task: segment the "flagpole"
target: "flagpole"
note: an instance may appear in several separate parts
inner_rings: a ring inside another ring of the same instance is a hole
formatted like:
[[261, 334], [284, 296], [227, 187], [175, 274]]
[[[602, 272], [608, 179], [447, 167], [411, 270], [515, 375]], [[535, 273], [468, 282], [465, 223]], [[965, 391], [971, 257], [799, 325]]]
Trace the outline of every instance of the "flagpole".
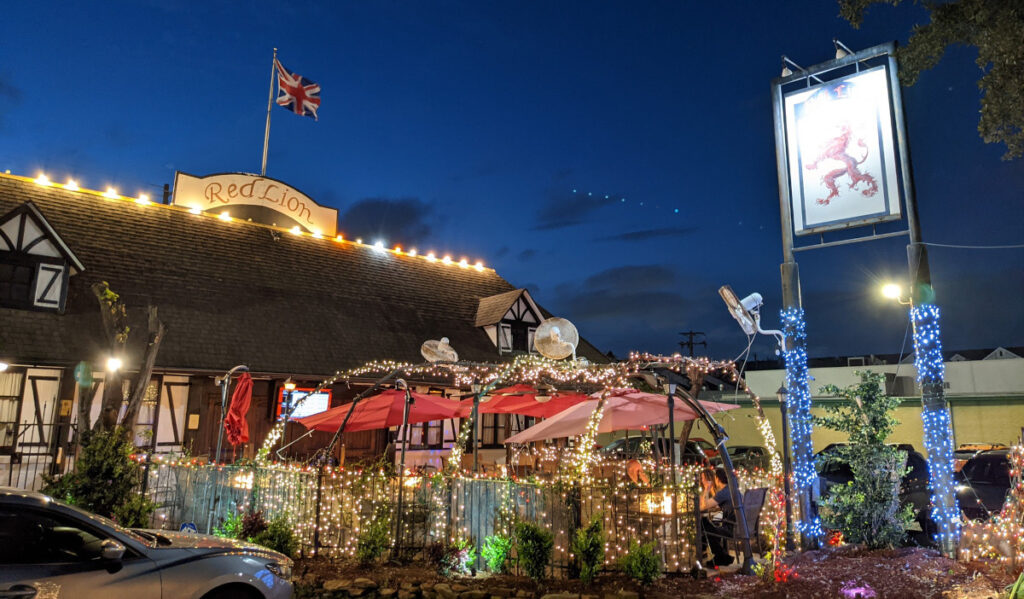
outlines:
[[274, 48], [269, 90], [268, 95], [268, 102], [262, 158], [261, 176], [265, 176], [266, 172], [266, 165], [267, 159], [269, 138], [271, 115], [271, 109], [273, 101], [274, 82], [276, 67], [276, 58], [277, 48]]

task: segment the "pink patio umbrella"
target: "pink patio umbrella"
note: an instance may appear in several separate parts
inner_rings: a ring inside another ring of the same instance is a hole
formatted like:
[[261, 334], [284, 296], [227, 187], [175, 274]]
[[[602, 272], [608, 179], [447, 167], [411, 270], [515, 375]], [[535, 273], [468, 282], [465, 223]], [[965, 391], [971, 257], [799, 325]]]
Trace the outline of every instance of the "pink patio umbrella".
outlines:
[[[479, 403], [479, 413], [518, 414], [532, 417], [547, 418], [589, 399], [587, 395], [571, 392], [558, 392], [548, 395], [548, 399], [542, 401], [537, 399], [538, 395], [543, 396], [534, 388], [529, 385], [520, 384], [496, 390], [488, 395], [490, 399]], [[473, 397], [460, 401], [460, 417], [467, 417], [471, 414], [473, 405]]]
[[[401, 426], [405, 400], [405, 391], [393, 389], [359, 400], [345, 427], [344, 432], [353, 432]], [[412, 424], [458, 417], [459, 403], [423, 394], [411, 392], [414, 401], [410, 407], [408, 423]], [[336, 432], [344, 421], [352, 404], [344, 404], [314, 415], [294, 420], [311, 430]]]
[[[632, 389], [613, 389], [606, 399], [602, 417], [597, 431], [603, 433], [630, 429], [634, 430], [667, 423], [669, 419], [666, 396], [643, 392]], [[590, 399], [565, 410], [538, 424], [507, 439], [505, 443], [524, 443], [556, 438], [577, 436], [584, 432], [591, 416], [600, 399]], [[700, 416], [694, 410], [677, 397], [673, 417], [675, 422], [694, 420]], [[710, 414], [738, 408], [738, 405], [706, 401], [699, 402]]]

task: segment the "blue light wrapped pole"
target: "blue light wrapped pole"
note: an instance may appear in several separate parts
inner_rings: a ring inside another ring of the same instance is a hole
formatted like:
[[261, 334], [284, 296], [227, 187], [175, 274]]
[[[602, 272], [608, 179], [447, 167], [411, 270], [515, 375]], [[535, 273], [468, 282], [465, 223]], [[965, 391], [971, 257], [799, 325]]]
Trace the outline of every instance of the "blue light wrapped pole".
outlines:
[[917, 371], [917, 379], [922, 391], [922, 407], [923, 441], [928, 457], [932, 510], [931, 515], [938, 528], [939, 542], [942, 552], [948, 556], [955, 556], [960, 530], [960, 512], [954, 491], [953, 456], [953, 435], [949, 410], [944, 395], [944, 366], [940, 336], [939, 309], [935, 304], [927, 303], [911, 307], [910, 315], [914, 331], [915, 364]]
[[793, 465], [793, 481], [800, 508], [797, 528], [805, 540], [804, 547], [814, 546], [823, 534], [819, 519], [811, 508], [811, 489], [817, 482], [812, 436], [811, 395], [809, 388], [806, 343], [806, 327], [803, 308], [789, 307], [780, 312], [785, 341], [783, 351], [786, 370], [787, 407], [790, 423], [790, 438], [783, 441], [790, 443]]

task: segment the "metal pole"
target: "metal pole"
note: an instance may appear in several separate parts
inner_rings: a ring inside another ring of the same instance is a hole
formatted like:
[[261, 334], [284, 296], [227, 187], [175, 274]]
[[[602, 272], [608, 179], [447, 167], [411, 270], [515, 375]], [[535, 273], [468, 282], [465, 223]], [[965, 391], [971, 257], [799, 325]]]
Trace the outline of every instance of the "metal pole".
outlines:
[[399, 472], [398, 483], [399, 484], [396, 517], [396, 525], [395, 542], [398, 543], [401, 537], [403, 516], [404, 482], [404, 475], [406, 454], [409, 441], [409, 435], [408, 418], [411, 405], [414, 401], [408, 388], [404, 381], [400, 380], [396, 382], [396, 388], [404, 387], [405, 397], [402, 426], [402, 449]]
[[786, 549], [790, 552], [794, 551], [794, 541], [793, 520], [791, 496], [791, 463], [790, 450], [788, 442], [789, 438], [789, 432], [788, 415], [785, 389], [784, 388], [779, 391], [779, 399], [782, 422], [783, 455], [785, 509], [786, 535]]
[[[793, 223], [789, 204], [790, 194], [789, 166], [785, 148], [786, 141], [784, 103], [780, 80], [776, 79], [772, 84], [772, 99], [777, 162], [777, 173], [780, 209], [783, 256], [784, 261], [780, 266], [784, 311], [801, 310], [802, 304], [798, 266], [795, 260], [793, 246]], [[796, 495], [800, 505], [800, 520], [804, 531], [814, 530], [813, 523], [815, 519], [809, 485], [805, 485], [802, 476], [797, 482]], [[794, 344], [805, 344], [805, 340], [795, 334], [793, 323], [787, 320], [784, 327], [784, 335], [787, 346], [783, 348], [788, 360], [790, 355], [800, 356], [806, 361], [806, 348]], [[799, 426], [793, 440], [784, 435], [784, 446], [811, 447], [810, 426]], [[796, 470], [804, 474], [813, 468], [813, 456], [810, 464], [805, 464], [807, 456], [803, 452], [795, 453]], [[789, 390], [801, 397], [811, 397], [805, 380], [800, 379], [792, 383], [803, 388]], [[815, 549], [819, 545], [816, 536], [804, 534], [802, 542], [805, 549]], [[799, 422], [804, 423], [809, 420], [810, 414], [799, 414]], [[805, 363], [799, 366], [801, 371], [807, 367]], [[787, 371], [793, 365], [787, 364]]]
[[274, 81], [277, 61], [276, 56], [277, 48], [274, 48], [269, 90], [268, 95], [268, 100], [264, 143], [263, 148], [261, 170], [261, 176], [265, 176], [268, 150], [271, 115], [271, 109], [273, 102]]
[[927, 250], [922, 240], [904, 112], [895, 56], [890, 52], [888, 59], [888, 72], [892, 96], [910, 242], [907, 249], [911, 290], [911, 307], [910, 316], [914, 329], [914, 347], [918, 376], [922, 391], [922, 418], [924, 433], [924, 444], [929, 460], [929, 483], [932, 493], [933, 515], [937, 516], [941, 550], [947, 557], [955, 558], [957, 549], [960, 513], [954, 490], [952, 447], [953, 432], [949, 408], [944, 393], [944, 370], [941, 352], [939, 313], [935, 303], [935, 294], [931, 282]]
[[248, 367], [244, 365], [237, 365], [229, 370], [222, 378], [216, 380], [221, 387], [222, 394], [221, 403], [221, 412], [219, 420], [219, 427], [217, 447], [214, 461], [219, 461], [221, 452], [224, 430], [224, 421], [226, 414], [228, 400], [227, 393], [230, 382], [231, 376], [237, 372], [248, 372]]
[[473, 406], [471, 417], [472, 419], [472, 432], [473, 436], [472, 440], [473, 456], [473, 470], [474, 474], [478, 473], [479, 439], [479, 415], [480, 391], [474, 393]]
[[[668, 423], [669, 427], [668, 442], [671, 457], [670, 461], [672, 493], [672, 502], [671, 506], [673, 551], [678, 555], [679, 533], [679, 526], [677, 505], [678, 497], [677, 464], [677, 455], [675, 449], [674, 413], [675, 401], [675, 384], [666, 383], [665, 388], [668, 407]], [[683, 447], [679, 447], [679, 461], [681, 462]]]

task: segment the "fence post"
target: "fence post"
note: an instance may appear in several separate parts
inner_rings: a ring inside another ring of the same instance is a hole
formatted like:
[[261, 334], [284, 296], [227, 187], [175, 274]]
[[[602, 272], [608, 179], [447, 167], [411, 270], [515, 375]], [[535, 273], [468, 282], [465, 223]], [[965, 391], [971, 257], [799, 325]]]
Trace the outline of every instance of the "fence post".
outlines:
[[323, 487], [323, 465], [317, 465], [317, 483], [315, 505], [315, 517], [313, 541], [313, 552], [314, 556], [318, 554], [320, 546], [321, 507], [321, 503]]

